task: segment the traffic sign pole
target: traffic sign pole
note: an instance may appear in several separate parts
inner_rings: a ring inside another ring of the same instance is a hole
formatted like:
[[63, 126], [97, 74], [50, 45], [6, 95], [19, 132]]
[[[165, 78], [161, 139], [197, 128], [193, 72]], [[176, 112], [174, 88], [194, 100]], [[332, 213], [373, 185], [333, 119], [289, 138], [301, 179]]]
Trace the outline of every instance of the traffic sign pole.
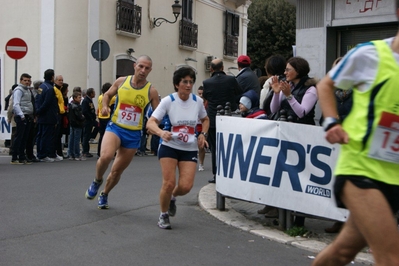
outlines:
[[99, 59], [100, 57], [99, 64], [99, 95], [101, 94], [102, 78], [102, 62], [101, 57], [102, 59], [102, 40], [99, 40], [98, 44], [99, 48]]
[[18, 60], [15, 60], [15, 75], [14, 84], [17, 84], [17, 74], [18, 64]]

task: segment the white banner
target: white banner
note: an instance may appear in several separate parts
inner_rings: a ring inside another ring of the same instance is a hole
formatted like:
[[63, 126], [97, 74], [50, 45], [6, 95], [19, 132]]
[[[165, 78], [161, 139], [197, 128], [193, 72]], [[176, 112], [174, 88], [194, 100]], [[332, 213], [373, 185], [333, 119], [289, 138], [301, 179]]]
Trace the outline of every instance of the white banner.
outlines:
[[225, 116], [217, 116], [216, 120], [217, 130], [217, 161], [216, 190], [223, 195], [252, 202], [259, 203], [322, 217], [343, 221], [347, 219], [349, 212], [336, 206], [332, 188], [334, 183], [333, 171], [339, 150], [339, 145], [331, 145], [324, 138], [325, 133], [321, 127], [284, 122], [265, 120], [249, 119]]
[[11, 139], [11, 123], [8, 123], [7, 121], [7, 117], [6, 112], [1, 112], [0, 115], [0, 140]]

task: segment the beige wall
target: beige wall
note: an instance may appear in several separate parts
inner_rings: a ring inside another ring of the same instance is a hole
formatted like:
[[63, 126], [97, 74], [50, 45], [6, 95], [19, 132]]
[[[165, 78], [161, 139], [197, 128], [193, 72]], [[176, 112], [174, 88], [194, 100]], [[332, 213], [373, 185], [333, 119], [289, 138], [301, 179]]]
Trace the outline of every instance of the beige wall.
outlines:
[[[182, 49], [178, 47], [179, 33], [179, 21], [174, 24], [163, 23], [160, 27], [152, 29], [149, 22], [154, 18], [163, 17], [169, 20], [174, 20], [171, 7], [174, 1], [144, 0], [137, 0], [136, 4], [142, 7], [142, 32], [140, 38], [134, 38], [116, 34], [115, 27], [116, 15], [116, 0], [70, 0], [66, 1], [52, 0], [2, 0], [2, 7], [0, 11], [0, 52], [4, 52], [4, 46], [7, 41], [14, 37], [22, 38], [28, 43], [29, 49], [27, 56], [18, 62], [18, 73], [28, 72], [33, 76], [33, 80], [43, 78], [43, 72], [40, 68], [40, 49], [47, 40], [40, 40], [40, 33], [43, 28], [41, 21], [41, 4], [46, 1], [54, 4], [54, 67], [56, 74], [63, 74], [65, 82], [70, 84], [70, 92], [75, 85], [83, 88], [94, 87], [99, 92], [99, 63], [92, 58], [90, 49], [93, 42], [100, 38], [107, 41], [110, 47], [110, 54], [107, 60], [102, 62], [102, 83], [115, 81], [116, 58], [121, 56], [127, 57], [126, 51], [129, 47], [134, 49], [133, 58], [137, 58], [140, 54], [148, 54], [153, 60], [153, 69], [148, 78], [163, 96], [173, 92], [172, 75], [178, 66], [188, 65], [197, 70], [197, 82], [195, 89], [202, 84], [203, 80], [209, 77], [210, 73], [205, 71], [205, 58], [209, 55], [213, 55], [219, 58], [223, 58], [224, 10], [228, 9], [242, 15], [243, 6], [236, 8], [234, 2], [221, 0], [194, 0], [193, 21], [199, 25], [198, 38], [198, 47], [195, 51]], [[5, 55], [4, 64], [4, 88], [10, 88], [14, 82], [14, 61]], [[236, 67], [235, 59], [225, 59], [225, 71], [230, 67]], [[21, 5], [27, 11], [26, 20], [21, 19]], [[239, 39], [239, 54], [241, 50], [242, 35]], [[187, 57], [197, 61], [186, 61]]]

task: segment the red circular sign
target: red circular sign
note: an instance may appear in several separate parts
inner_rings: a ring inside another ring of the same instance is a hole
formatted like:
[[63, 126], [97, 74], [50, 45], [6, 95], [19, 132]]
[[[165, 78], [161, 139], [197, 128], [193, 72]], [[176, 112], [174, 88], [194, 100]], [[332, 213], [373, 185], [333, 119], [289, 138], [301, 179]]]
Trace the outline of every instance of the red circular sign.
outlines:
[[19, 38], [13, 38], [8, 41], [5, 48], [7, 55], [13, 59], [17, 60], [23, 58], [27, 53], [28, 49], [27, 45], [24, 40], [23, 40]]

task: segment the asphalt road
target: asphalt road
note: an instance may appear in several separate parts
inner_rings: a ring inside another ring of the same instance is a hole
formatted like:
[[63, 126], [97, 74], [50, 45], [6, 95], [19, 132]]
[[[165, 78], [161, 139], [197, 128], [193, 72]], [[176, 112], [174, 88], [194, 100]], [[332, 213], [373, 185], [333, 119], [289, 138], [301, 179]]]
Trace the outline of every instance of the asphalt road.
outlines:
[[273, 265], [277, 266], [298, 265], [310, 265], [311, 261], [308, 256], [316, 255], [308, 251], [270, 241], [225, 224], [202, 210], [198, 205], [198, 192], [207, 182], [211, 175], [209, 155], [206, 157], [206, 171], [197, 173], [196, 181], [191, 193], [177, 200], [177, 215], [171, 219], [173, 230], [162, 230], [156, 225], [159, 214], [158, 196], [161, 183], [160, 169], [158, 159], [152, 156], [136, 157], [124, 173], [120, 182], [109, 195], [109, 210], [97, 210], [97, 201], [86, 200], [84, 196], [85, 191], [94, 177], [96, 159], [92, 158], [86, 161], [66, 161], [50, 163], [37, 163], [30, 165], [10, 165], [10, 156], [0, 156], [0, 197], [2, 205], [0, 209], [0, 265], [165, 265]]

